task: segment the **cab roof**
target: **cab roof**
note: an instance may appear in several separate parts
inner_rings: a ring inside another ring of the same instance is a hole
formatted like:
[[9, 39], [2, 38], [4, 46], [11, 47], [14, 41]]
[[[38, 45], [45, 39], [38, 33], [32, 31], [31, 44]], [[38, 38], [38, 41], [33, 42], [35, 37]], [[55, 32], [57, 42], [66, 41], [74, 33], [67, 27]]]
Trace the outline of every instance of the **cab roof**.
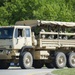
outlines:
[[9, 28], [13, 27], [18, 28], [25, 28], [23, 27], [27, 28], [25, 27], [30, 28], [30, 26], [25, 26], [17, 25], [19, 26], [13, 25], [11, 26], [0, 26], [0, 28]]

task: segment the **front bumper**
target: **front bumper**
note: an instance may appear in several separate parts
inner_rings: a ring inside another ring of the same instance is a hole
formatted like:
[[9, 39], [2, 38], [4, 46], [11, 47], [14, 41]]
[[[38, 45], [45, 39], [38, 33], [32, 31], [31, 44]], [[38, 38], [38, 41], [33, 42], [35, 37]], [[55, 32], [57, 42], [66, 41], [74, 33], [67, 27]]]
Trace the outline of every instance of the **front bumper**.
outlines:
[[0, 49], [0, 59], [3, 59], [1, 60], [6, 59], [12, 59], [11, 55], [12, 57], [12, 55], [10, 50], [2, 49]]

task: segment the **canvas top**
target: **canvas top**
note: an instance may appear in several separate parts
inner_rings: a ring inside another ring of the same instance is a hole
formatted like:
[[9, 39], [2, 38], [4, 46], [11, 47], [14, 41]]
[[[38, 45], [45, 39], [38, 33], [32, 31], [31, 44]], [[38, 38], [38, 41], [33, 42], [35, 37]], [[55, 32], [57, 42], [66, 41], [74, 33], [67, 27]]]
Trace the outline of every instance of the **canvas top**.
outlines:
[[50, 25], [57, 26], [55, 25], [62, 26], [71, 27], [75, 27], [75, 22], [66, 22], [54, 21], [50, 21], [38, 20], [27, 20], [23, 21], [18, 21], [14, 24], [17, 25], [22, 25], [29, 26], [33, 27], [31, 26], [37, 26], [48, 25], [52, 26]]

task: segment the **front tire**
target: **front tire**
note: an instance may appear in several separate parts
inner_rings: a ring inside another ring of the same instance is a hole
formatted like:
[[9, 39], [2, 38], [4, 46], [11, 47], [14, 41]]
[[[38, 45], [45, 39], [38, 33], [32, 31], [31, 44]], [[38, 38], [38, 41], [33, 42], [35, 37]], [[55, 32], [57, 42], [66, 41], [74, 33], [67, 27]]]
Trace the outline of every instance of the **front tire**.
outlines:
[[66, 57], [64, 53], [62, 52], [57, 52], [56, 54], [55, 52], [55, 57], [54, 64], [56, 68], [64, 68], [66, 65]]
[[31, 53], [29, 52], [25, 52], [21, 54], [19, 60], [19, 64], [22, 69], [28, 69], [32, 67], [33, 62], [33, 58]]
[[70, 52], [69, 54], [68, 52], [67, 59], [67, 66], [71, 68], [75, 68], [75, 53], [74, 52]]

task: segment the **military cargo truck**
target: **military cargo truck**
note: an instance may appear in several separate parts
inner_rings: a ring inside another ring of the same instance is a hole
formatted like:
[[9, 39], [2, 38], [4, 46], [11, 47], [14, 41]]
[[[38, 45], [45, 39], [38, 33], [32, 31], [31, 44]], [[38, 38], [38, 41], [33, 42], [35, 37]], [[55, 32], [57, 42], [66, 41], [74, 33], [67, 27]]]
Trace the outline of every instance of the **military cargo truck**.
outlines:
[[47, 68], [51, 68], [55, 67], [58, 68], [62, 68], [66, 66], [69, 67], [75, 67], [75, 23], [73, 22], [65, 22], [51, 21], [35, 20], [27, 20], [23, 21], [19, 21], [14, 24], [16, 25], [10, 26], [0, 26], [0, 69], [5, 69], [9, 68], [11, 62], [18, 63], [19, 63], [20, 67], [23, 69], [28, 69], [32, 67], [37, 68], [41, 68], [44, 64]]

